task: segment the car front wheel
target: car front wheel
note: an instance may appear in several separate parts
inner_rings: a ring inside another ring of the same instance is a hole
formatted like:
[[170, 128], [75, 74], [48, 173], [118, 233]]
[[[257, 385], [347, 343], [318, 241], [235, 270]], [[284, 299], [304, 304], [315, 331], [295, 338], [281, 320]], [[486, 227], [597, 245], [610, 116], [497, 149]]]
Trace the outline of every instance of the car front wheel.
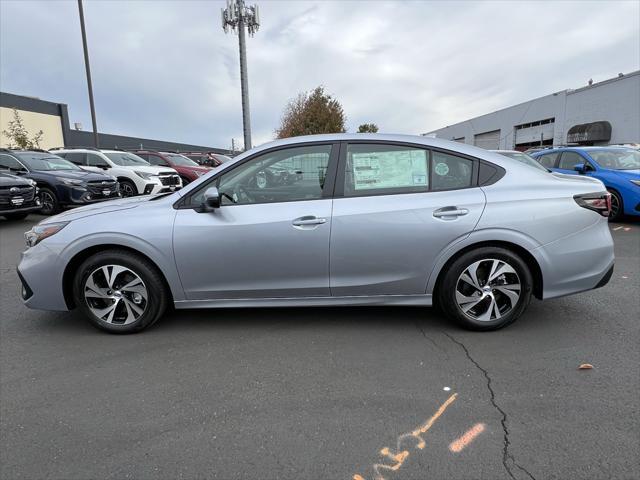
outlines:
[[437, 294], [438, 304], [447, 316], [466, 328], [474, 330], [495, 330], [506, 326], [513, 322], [524, 312], [530, 301], [533, 285], [532, 275], [527, 265], [519, 256], [507, 249], [496, 247], [483, 247], [463, 254], [448, 267], [443, 280], [439, 286]]
[[160, 318], [166, 309], [168, 296], [162, 276], [153, 264], [144, 258], [127, 251], [119, 250], [110, 250], [93, 255], [83, 262], [77, 271], [74, 281], [73, 289], [75, 302], [79, 308], [97, 328], [113, 333], [136, 333], [150, 326]]
[[42, 206], [39, 213], [43, 215], [52, 215], [58, 213], [60, 210], [60, 208], [56, 194], [51, 190], [47, 188], [41, 188], [39, 193]]
[[137, 189], [134, 183], [128, 180], [120, 180], [119, 185], [120, 193], [122, 197], [128, 197], [135, 196], [137, 193]]
[[624, 210], [623, 203], [622, 199], [619, 193], [613, 190], [608, 190], [611, 195], [611, 210], [609, 220], [614, 222], [620, 220], [623, 215]]

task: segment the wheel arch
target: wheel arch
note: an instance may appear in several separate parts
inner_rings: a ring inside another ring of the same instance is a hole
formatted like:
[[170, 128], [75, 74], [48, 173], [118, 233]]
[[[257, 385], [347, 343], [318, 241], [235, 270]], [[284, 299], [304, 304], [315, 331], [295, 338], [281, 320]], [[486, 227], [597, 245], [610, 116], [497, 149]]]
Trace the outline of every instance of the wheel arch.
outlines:
[[538, 261], [531, 252], [522, 246], [511, 241], [499, 240], [486, 240], [468, 244], [452, 253], [437, 272], [433, 284], [432, 293], [435, 297], [446, 272], [451, 264], [462, 255], [473, 250], [484, 247], [497, 247], [509, 250], [521, 257], [528, 267], [533, 278], [533, 295], [538, 299], [543, 299], [543, 277], [542, 270]]
[[138, 256], [150, 262], [160, 275], [163, 280], [164, 287], [169, 296], [168, 303], [170, 306], [174, 303], [173, 293], [165, 274], [153, 259], [139, 250], [131, 247], [118, 244], [101, 244], [88, 247], [76, 253], [67, 263], [64, 270], [62, 280], [64, 300], [69, 310], [74, 309], [76, 305], [73, 296], [73, 283], [75, 274], [79, 266], [88, 258], [96, 253], [111, 250], [123, 250]]

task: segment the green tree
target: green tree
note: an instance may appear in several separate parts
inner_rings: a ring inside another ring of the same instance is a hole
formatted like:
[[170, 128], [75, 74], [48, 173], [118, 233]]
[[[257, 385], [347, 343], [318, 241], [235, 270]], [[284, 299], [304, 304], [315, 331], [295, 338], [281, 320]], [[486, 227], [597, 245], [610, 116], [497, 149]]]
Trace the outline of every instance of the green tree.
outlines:
[[358, 128], [358, 132], [356, 133], [377, 133], [379, 129], [377, 125], [373, 123], [364, 123], [366, 124], [361, 124]]
[[28, 149], [40, 148], [40, 142], [43, 137], [43, 131], [41, 130], [32, 136], [28, 132], [18, 111], [14, 107], [13, 112], [13, 120], [8, 122], [8, 130], [3, 130], [2, 135], [7, 137], [9, 146], [9, 148]]
[[277, 138], [285, 138], [304, 135], [332, 133], [344, 133], [346, 117], [340, 103], [324, 91], [324, 87], [320, 86], [309, 92], [300, 93], [286, 105], [282, 118], [280, 126], [275, 132]]

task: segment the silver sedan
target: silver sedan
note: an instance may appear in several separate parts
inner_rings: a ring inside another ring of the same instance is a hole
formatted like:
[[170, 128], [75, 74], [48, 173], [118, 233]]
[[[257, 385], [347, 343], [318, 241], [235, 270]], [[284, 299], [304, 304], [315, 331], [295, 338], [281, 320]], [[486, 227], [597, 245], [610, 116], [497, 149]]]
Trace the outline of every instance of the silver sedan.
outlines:
[[472, 146], [432, 138], [395, 135], [340, 134], [292, 138], [267, 144], [235, 157], [176, 193], [123, 199], [80, 208], [46, 219], [25, 234], [28, 247], [18, 267], [25, 304], [31, 308], [51, 310], [80, 309], [95, 326], [113, 333], [139, 332], [159, 319], [169, 304], [177, 308], [374, 305], [440, 306], [447, 316], [470, 329], [493, 330], [510, 324], [524, 312], [532, 297], [547, 299], [602, 287], [611, 277], [614, 261], [613, 244], [607, 223], [611, 200], [602, 183], [595, 179], [554, 174]]

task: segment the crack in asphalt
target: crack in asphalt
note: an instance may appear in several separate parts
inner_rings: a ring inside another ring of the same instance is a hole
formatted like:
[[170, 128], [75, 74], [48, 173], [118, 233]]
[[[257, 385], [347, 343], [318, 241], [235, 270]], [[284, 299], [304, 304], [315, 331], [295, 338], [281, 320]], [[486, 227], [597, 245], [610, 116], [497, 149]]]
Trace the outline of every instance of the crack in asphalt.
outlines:
[[509, 431], [507, 427], [507, 413], [496, 403], [495, 393], [492, 387], [492, 380], [487, 370], [482, 367], [471, 355], [466, 346], [451, 335], [445, 332], [443, 332], [450, 340], [460, 346], [464, 351], [468, 359], [476, 368], [482, 372], [487, 381], [487, 385], [490, 395], [490, 401], [493, 406], [501, 415], [501, 424], [503, 431], [503, 457], [502, 462], [505, 469], [512, 479], [517, 480], [512, 468], [509, 464], [510, 461], [516, 467], [527, 475], [532, 480], [536, 478], [526, 469], [517, 463], [513, 455], [508, 451], [511, 444], [509, 438]]

